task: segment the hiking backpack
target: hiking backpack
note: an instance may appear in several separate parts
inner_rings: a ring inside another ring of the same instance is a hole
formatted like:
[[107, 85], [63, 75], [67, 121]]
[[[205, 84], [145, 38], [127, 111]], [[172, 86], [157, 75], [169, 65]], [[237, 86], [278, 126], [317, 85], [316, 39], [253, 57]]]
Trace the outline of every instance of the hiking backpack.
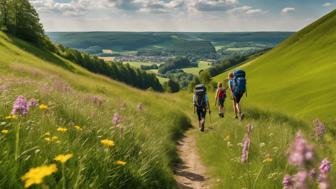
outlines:
[[200, 84], [195, 86], [195, 106], [197, 106], [199, 108], [206, 108], [207, 104], [206, 103], [205, 97], [206, 93], [206, 89], [204, 85], [202, 84]]
[[233, 77], [234, 83], [234, 87], [233, 92], [236, 94], [244, 94], [246, 91], [246, 75], [245, 71], [241, 70], [238, 70], [233, 72], [234, 78]]
[[220, 89], [218, 89], [218, 97], [219, 99], [223, 99], [226, 98], [226, 90], [222, 88]]

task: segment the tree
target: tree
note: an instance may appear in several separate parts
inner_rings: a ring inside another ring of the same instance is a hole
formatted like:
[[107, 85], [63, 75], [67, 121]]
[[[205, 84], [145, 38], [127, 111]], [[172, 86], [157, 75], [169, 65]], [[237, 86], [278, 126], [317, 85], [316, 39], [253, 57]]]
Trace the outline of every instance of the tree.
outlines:
[[164, 83], [164, 87], [165, 91], [172, 93], [178, 92], [180, 90], [180, 86], [179, 85], [176, 81], [169, 79], [168, 81]]

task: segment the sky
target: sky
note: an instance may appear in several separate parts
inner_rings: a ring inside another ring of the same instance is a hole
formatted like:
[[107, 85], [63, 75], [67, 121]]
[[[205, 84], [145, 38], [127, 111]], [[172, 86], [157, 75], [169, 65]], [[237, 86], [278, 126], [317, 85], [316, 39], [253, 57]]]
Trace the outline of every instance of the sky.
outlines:
[[39, 13], [41, 21], [48, 32], [55, 31], [166, 31], [189, 32], [227, 32], [250, 31], [296, 31], [336, 8], [336, 0], [29, 0]]

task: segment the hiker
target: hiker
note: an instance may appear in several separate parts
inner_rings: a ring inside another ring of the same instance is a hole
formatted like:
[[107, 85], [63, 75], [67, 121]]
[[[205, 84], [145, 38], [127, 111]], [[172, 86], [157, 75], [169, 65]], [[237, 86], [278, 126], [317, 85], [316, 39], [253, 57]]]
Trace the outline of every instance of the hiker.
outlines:
[[226, 90], [227, 89], [223, 88], [223, 84], [220, 82], [218, 82], [216, 93], [215, 100], [215, 106], [218, 105], [219, 117], [224, 117], [224, 104], [226, 96]]
[[210, 115], [211, 113], [208, 97], [207, 95], [205, 86], [202, 84], [200, 84], [195, 86], [195, 92], [193, 97], [194, 113], [197, 113], [199, 124], [200, 131], [204, 132], [205, 124], [205, 120], [206, 112], [208, 109]]
[[235, 114], [235, 118], [241, 120], [244, 118], [244, 115], [241, 110], [240, 101], [243, 95], [246, 91], [246, 85], [245, 72], [242, 70], [236, 70], [238, 71], [230, 72], [228, 75], [228, 85], [230, 89], [232, 97], [233, 102], [233, 106]]

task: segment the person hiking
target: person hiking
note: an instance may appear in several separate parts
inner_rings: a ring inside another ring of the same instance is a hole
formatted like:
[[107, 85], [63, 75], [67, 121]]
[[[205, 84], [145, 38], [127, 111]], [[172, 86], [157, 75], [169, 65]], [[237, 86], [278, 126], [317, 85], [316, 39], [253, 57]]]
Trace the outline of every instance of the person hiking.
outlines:
[[244, 114], [242, 112], [240, 104], [240, 101], [243, 95], [246, 91], [246, 85], [245, 72], [242, 70], [236, 70], [238, 71], [230, 72], [228, 75], [228, 85], [230, 89], [232, 97], [233, 102], [233, 106], [235, 114], [235, 118], [241, 120], [244, 118]]
[[195, 92], [193, 96], [194, 113], [197, 113], [199, 124], [200, 131], [204, 132], [205, 126], [205, 122], [206, 113], [207, 109], [210, 115], [211, 113], [208, 97], [206, 91], [206, 87], [202, 84], [200, 84], [195, 86]]
[[218, 105], [219, 117], [224, 117], [224, 104], [226, 96], [226, 90], [227, 89], [223, 88], [223, 84], [220, 82], [218, 82], [216, 93], [215, 100], [215, 106]]

